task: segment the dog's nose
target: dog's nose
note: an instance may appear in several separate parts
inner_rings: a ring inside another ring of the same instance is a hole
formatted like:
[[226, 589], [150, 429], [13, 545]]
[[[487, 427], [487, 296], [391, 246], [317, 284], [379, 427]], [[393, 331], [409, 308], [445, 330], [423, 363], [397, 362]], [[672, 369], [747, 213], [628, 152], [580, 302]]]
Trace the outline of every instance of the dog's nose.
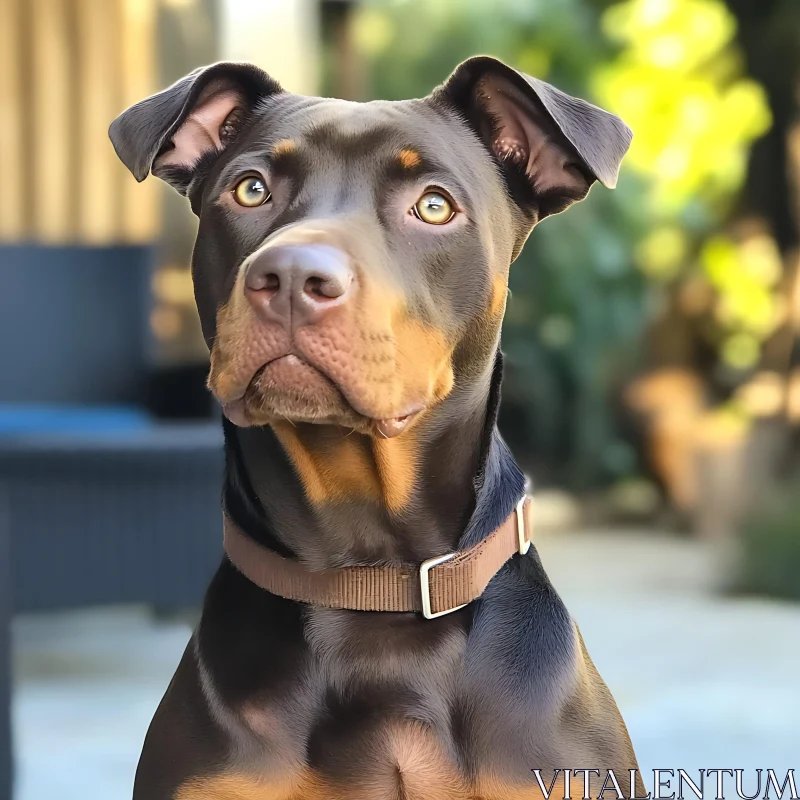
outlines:
[[354, 274], [349, 264], [349, 258], [344, 252], [332, 246], [316, 244], [280, 245], [268, 248], [254, 258], [247, 268], [245, 279], [245, 293], [258, 312], [271, 320], [286, 323], [291, 320], [304, 324], [312, 323], [330, 311], [346, 303], [354, 292]]

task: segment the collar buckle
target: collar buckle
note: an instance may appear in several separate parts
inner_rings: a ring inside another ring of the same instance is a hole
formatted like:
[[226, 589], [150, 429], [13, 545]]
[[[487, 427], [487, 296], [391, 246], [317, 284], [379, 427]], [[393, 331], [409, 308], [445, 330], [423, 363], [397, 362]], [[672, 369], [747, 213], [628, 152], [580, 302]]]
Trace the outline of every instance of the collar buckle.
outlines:
[[465, 607], [468, 604], [463, 604], [434, 613], [432, 610], [431, 602], [430, 571], [436, 566], [453, 558], [458, 553], [452, 552], [445, 555], [428, 559], [421, 563], [419, 570], [421, 592], [422, 612], [426, 619], [432, 619], [443, 616]]
[[523, 497], [516, 506], [515, 510], [517, 526], [518, 542], [518, 554], [525, 555], [531, 547], [531, 541], [526, 538], [526, 530], [524, 509], [527, 497]]

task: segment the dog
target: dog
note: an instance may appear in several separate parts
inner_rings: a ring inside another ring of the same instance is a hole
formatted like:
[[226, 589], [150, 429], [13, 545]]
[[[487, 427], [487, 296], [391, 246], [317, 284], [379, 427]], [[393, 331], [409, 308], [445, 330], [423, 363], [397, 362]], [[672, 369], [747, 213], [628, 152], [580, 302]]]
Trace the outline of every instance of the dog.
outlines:
[[[575, 778], [575, 770], [614, 771], [625, 794], [643, 789], [627, 729], [578, 632], [523, 533], [526, 480], [495, 427], [503, 368], [499, 337], [507, 299], [508, 271], [535, 224], [584, 198], [595, 180], [613, 189], [632, 134], [619, 118], [489, 57], [475, 57], [459, 65], [447, 81], [422, 100], [359, 103], [294, 95], [254, 65], [222, 62], [199, 70], [123, 112], [110, 126], [110, 138], [120, 158], [140, 182], [151, 172], [186, 196], [200, 221], [191, 267], [197, 306], [210, 357], [209, 388], [222, 407], [226, 458], [223, 505], [231, 545], [207, 591], [202, 617], [149, 728], [135, 777], [134, 800], [422, 800], [509, 800], [599, 793], [596, 774]], [[507, 554], [463, 607], [432, 610], [429, 565], [480, 549], [492, 532], [513, 533], [516, 508], [519, 553]], [[326, 576], [356, 575], [350, 589], [364, 593], [364, 577], [392, 572], [427, 594], [427, 607], [392, 605], [353, 605], [301, 589]]]

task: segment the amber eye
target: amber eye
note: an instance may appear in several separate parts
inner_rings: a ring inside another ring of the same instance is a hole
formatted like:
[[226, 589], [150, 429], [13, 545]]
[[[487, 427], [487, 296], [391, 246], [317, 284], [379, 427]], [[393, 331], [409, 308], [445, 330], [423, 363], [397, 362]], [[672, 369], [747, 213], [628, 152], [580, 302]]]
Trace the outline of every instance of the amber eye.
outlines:
[[454, 217], [455, 213], [452, 202], [442, 193], [437, 191], [426, 191], [413, 207], [413, 212], [416, 217], [429, 224], [440, 225], [447, 223]]
[[252, 175], [244, 178], [237, 183], [233, 190], [233, 194], [236, 201], [239, 205], [246, 207], [256, 207], [262, 205], [270, 199], [271, 195], [267, 188], [266, 184], [261, 177]]

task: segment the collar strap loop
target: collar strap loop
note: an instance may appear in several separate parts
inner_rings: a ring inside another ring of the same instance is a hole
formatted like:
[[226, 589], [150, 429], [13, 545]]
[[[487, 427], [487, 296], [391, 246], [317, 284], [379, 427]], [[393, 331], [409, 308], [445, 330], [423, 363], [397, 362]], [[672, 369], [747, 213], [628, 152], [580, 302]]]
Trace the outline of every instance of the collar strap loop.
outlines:
[[224, 514], [224, 547], [231, 562], [249, 581], [271, 593], [291, 600], [332, 608], [366, 611], [419, 612], [429, 619], [453, 612], [477, 599], [500, 568], [516, 553], [526, 553], [530, 546], [532, 534], [531, 498], [523, 497], [509, 517], [485, 539], [470, 548], [426, 560], [420, 565], [406, 563], [384, 566], [357, 566], [315, 571], [295, 560], [285, 558], [248, 537], [228, 515]]

